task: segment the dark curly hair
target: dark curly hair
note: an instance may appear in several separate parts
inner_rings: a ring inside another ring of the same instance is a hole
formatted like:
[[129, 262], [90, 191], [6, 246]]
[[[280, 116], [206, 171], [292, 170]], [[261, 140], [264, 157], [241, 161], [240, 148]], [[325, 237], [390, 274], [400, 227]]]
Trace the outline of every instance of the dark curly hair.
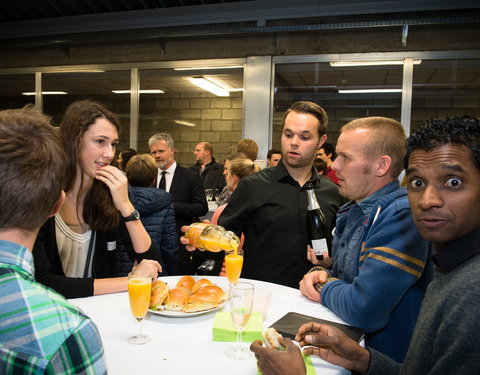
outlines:
[[406, 153], [404, 159], [404, 165], [407, 169], [410, 155], [413, 151], [418, 150], [428, 151], [440, 146], [448, 144], [462, 145], [472, 150], [472, 156], [474, 165], [480, 170], [480, 122], [476, 117], [464, 116], [462, 117], [444, 118], [434, 119], [425, 122], [423, 126], [415, 131], [406, 141]]

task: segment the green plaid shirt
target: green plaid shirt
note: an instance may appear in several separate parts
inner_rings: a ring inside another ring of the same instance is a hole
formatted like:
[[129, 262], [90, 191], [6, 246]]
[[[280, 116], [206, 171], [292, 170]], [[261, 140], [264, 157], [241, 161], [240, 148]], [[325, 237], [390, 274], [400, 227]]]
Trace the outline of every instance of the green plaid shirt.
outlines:
[[57, 293], [35, 282], [32, 255], [28, 249], [15, 243], [0, 240], [0, 374], [106, 374], [103, 346], [96, 327], [91, 320]]

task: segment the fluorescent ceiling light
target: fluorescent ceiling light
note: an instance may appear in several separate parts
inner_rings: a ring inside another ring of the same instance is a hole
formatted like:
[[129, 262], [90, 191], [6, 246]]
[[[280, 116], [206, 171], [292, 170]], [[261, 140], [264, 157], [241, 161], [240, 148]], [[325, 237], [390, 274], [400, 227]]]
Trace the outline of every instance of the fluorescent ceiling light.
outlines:
[[[66, 95], [67, 93], [68, 92], [60, 91], [42, 91], [42, 94], [45, 95]], [[33, 92], [23, 92], [22, 95], [31, 96], [35, 95], [37, 93]]]
[[55, 73], [53, 74], [61, 73], [104, 73], [105, 71], [106, 70], [94, 69], [67, 69], [63, 70], [56, 70], [46, 71], [42, 73], [46, 74]]
[[175, 124], [187, 126], [192, 127], [196, 126], [196, 124], [194, 123], [182, 120], [174, 120], [174, 122]]
[[[158, 89], [154, 90], [153, 89], [151, 90], [139, 90], [138, 92], [141, 94], [156, 94], [161, 93], [159, 94], [166, 93], [162, 90]], [[113, 93], [120, 94], [130, 94], [131, 92], [131, 90], [112, 90]]]
[[244, 91], [243, 88], [228, 88], [227, 90], [230, 92], [242, 92]]
[[[379, 60], [377, 61], [338, 61], [330, 62], [330, 66], [335, 67], [361, 66], [372, 66], [393, 65], [403, 65], [404, 61], [402, 60], [397, 60], [383, 61]], [[414, 60], [413, 63], [415, 65], [421, 64], [422, 60]]]
[[354, 94], [373, 93], [401, 93], [403, 89], [344, 89], [340, 89], [339, 88], [338, 93], [343, 94]]
[[192, 67], [184, 67], [174, 68], [174, 70], [179, 71], [198, 70], [207, 70], [226, 69], [234, 69], [243, 68], [243, 66], [239, 65], [237, 66], [212, 66]]
[[220, 96], [228, 96], [230, 95], [228, 90], [223, 88], [204, 78], [192, 78], [190, 81], [192, 84], [203, 89], [212, 93], [215, 95]]

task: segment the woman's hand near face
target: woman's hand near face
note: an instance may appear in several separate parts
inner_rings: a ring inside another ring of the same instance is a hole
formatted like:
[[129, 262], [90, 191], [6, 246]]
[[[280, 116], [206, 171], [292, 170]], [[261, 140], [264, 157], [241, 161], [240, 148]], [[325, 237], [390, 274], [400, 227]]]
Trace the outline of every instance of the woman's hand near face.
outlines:
[[112, 197], [114, 203], [116, 207], [120, 212], [123, 217], [130, 215], [133, 210], [133, 206], [129, 199], [128, 194], [128, 182], [127, 178], [120, 170], [115, 167], [109, 165], [102, 168], [96, 172], [96, 178], [106, 184], [110, 190]]

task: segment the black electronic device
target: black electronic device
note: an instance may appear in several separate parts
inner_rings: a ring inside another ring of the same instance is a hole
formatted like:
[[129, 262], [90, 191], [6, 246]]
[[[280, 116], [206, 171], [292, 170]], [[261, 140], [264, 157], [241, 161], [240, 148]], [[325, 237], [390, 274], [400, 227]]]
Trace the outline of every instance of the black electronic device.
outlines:
[[294, 340], [299, 327], [305, 323], [313, 322], [323, 324], [328, 324], [334, 326], [339, 329], [351, 338], [357, 342], [360, 342], [364, 337], [364, 332], [359, 328], [314, 317], [294, 312], [289, 312], [270, 326], [276, 329], [282, 336], [290, 338]]

